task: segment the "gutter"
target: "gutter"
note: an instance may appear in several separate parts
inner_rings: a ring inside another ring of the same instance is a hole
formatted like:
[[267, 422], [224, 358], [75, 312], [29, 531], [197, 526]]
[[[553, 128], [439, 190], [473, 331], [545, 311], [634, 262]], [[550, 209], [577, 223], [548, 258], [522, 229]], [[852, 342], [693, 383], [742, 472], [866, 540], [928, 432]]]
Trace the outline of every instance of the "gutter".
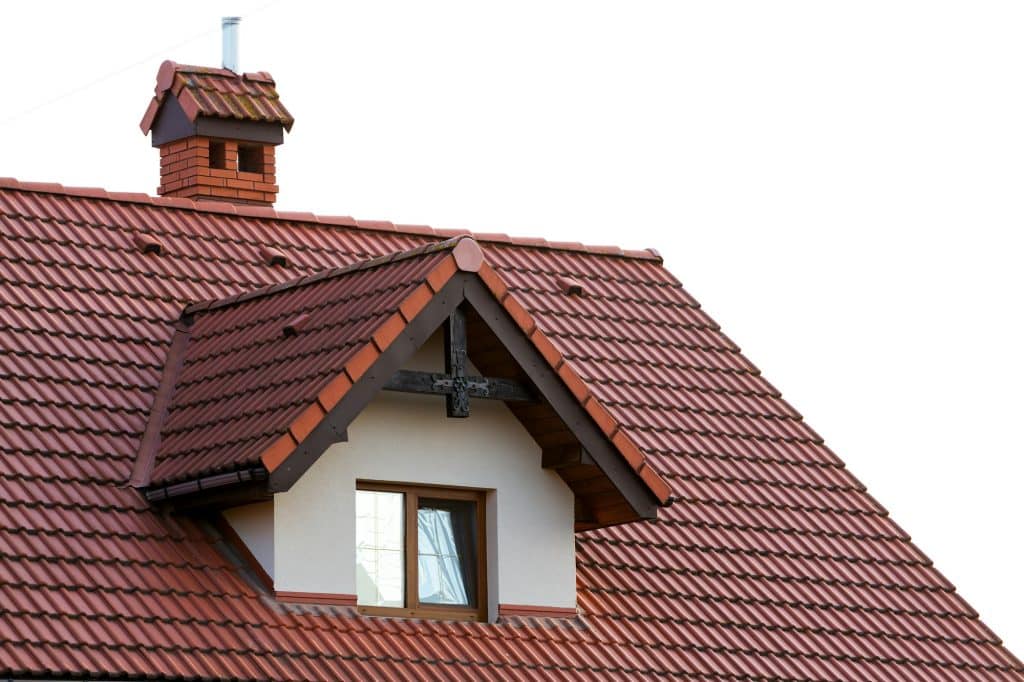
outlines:
[[256, 467], [227, 473], [219, 474], [165, 486], [159, 486], [145, 490], [144, 495], [149, 502], [158, 502], [215, 488], [253, 481], [267, 480], [268, 475], [267, 471], [261, 467]]

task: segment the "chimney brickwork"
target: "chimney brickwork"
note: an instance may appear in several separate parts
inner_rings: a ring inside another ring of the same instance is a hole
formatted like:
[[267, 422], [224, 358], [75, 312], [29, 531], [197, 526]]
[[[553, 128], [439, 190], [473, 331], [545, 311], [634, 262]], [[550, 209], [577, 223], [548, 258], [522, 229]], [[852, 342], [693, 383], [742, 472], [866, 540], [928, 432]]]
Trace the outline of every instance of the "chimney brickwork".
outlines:
[[181, 65], [168, 61], [162, 64], [158, 73], [155, 94], [140, 124], [143, 133], [152, 135], [152, 145], [160, 150], [160, 183], [157, 191], [158, 195], [269, 206], [275, 202], [278, 191], [275, 147], [283, 142], [284, 132], [290, 130], [294, 120], [281, 102], [270, 74], [263, 72], [237, 74], [227, 69]]
[[194, 199], [219, 200], [242, 204], [273, 205], [278, 191], [276, 183], [275, 150], [274, 145], [233, 140], [194, 136], [160, 145], [160, 163], [161, 183], [157, 190], [159, 195]]

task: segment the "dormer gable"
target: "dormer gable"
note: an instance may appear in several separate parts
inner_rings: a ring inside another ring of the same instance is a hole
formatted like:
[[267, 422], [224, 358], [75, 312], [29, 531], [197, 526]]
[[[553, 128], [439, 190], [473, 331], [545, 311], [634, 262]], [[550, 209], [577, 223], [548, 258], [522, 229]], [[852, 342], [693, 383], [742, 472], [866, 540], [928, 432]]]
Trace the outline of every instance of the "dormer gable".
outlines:
[[[222, 300], [189, 305], [181, 315], [131, 481], [152, 502], [179, 510], [228, 510], [228, 523], [261, 564], [281, 599], [353, 599], [367, 614], [488, 619], [504, 608], [575, 612], [574, 532], [655, 517], [659, 506], [671, 503], [667, 486], [516, 299], [471, 238], [455, 238]], [[443, 425], [481, 411], [468, 430]], [[433, 351], [435, 365], [422, 370], [408, 363]], [[486, 574], [501, 578], [501, 595], [487, 593]], [[441, 562], [456, 579], [436, 567], [429, 585], [424, 562]], [[446, 548], [447, 554], [421, 554], [429, 541]], [[413, 403], [394, 403], [386, 394], [415, 396]], [[459, 603], [437, 605], [440, 592]], [[403, 441], [396, 431], [423, 430]], [[422, 524], [435, 524], [434, 541]], [[348, 429], [362, 423], [353, 442]], [[360, 564], [353, 574], [358, 537]]]
[[184, 311], [168, 355], [162, 385], [143, 439], [131, 482], [152, 500], [189, 504], [216, 504], [215, 492], [251, 502], [290, 489], [331, 443], [345, 439], [348, 425], [380, 390], [405, 390], [444, 394], [450, 380], [440, 376], [437, 388], [408, 386], [428, 377], [399, 372], [405, 362], [442, 326], [464, 315], [468, 330], [467, 357], [490, 376], [458, 378], [470, 401], [486, 391], [527, 392], [536, 399], [520, 400], [500, 392], [514, 414], [544, 450], [544, 465], [556, 470], [577, 494], [577, 528], [584, 529], [656, 516], [657, 507], [669, 502], [668, 487], [517, 300], [471, 238], [458, 238], [332, 270], [226, 299], [193, 304]]

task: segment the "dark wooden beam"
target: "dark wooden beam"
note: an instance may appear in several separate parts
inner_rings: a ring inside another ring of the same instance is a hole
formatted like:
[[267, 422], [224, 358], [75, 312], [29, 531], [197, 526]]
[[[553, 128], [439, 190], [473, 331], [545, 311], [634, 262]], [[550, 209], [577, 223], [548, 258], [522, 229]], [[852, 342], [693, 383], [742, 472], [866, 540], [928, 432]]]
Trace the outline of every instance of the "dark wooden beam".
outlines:
[[[384, 386], [384, 390], [424, 394], [447, 395], [452, 392], [454, 384], [450, 375], [411, 370], [398, 370]], [[531, 390], [521, 383], [511, 379], [473, 376], [465, 376], [469, 397], [510, 401], [532, 402], [536, 400]]]
[[465, 314], [458, 306], [449, 317], [444, 326], [445, 374], [449, 376], [450, 390], [445, 394], [447, 415], [451, 418], [465, 418], [469, 416], [469, 396], [468, 383], [466, 375], [467, 347]]
[[565, 447], [547, 448], [542, 451], [542, 464], [543, 468], [552, 469], [563, 469], [571, 466], [588, 465], [595, 465], [596, 463], [590, 455], [582, 446], [576, 445]]
[[456, 307], [443, 325], [444, 337], [444, 373], [435, 373], [411, 370], [397, 370], [384, 386], [384, 390], [445, 396], [447, 417], [464, 418], [469, 417], [469, 402], [471, 397], [509, 401], [532, 401], [536, 399], [532, 391], [518, 381], [505, 378], [472, 376], [467, 374], [468, 355], [467, 350], [467, 322], [465, 312], [461, 307]]
[[574, 500], [574, 519], [577, 526], [580, 524], [594, 524], [596, 521], [592, 509], [587, 505], [583, 499], [577, 496]]

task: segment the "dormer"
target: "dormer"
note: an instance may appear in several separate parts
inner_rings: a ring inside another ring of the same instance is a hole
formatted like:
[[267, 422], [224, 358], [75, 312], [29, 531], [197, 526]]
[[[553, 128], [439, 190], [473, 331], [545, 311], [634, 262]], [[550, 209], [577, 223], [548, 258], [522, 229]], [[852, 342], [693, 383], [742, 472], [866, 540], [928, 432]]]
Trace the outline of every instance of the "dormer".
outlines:
[[283, 142], [284, 131], [291, 129], [294, 120], [280, 100], [272, 77], [266, 72], [240, 74], [228, 69], [184, 65], [166, 60], [158, 70], [155, 93], [140, 124], [143, 134], [151, 134], [153, 146], [160, 149], [160, 184], [156, 191], [159, 195], [270, 206], [277, 195], [275, 147]]
[[182, 314], [132, 478], [150, 501], [182, 512], [219, 515], [223, 533], [251, 563], [273, 599], [355, 607], [364, 615], [486, 620], [507, 616], [571, 616], [576, 614], [574, 532], [656, 517], [658, 508], [670, 502], [668, 487], [487, 261], [475, 240], [459, 238], [337, 269], [231, 298], [191, 305]]

